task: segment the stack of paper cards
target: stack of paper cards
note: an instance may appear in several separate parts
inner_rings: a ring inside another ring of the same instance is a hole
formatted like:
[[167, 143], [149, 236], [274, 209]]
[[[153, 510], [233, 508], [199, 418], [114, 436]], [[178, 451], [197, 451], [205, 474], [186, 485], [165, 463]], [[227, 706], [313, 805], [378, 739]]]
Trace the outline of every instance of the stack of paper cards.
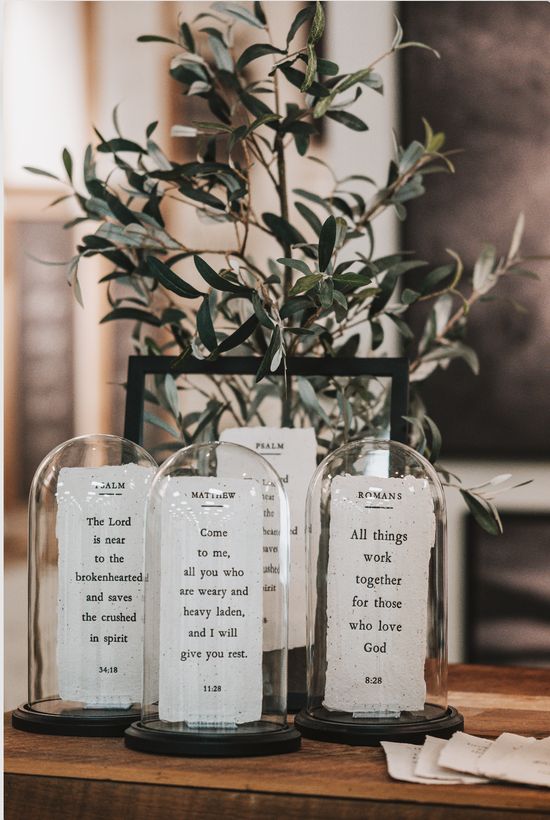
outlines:
[[389, 742], [381, 742], [386, 755], [389, 773], [392, 778], [409, 782], [437, 785], [462, 784], [481, 784], [499, 780], [550, 787], [550, 738], [540, 740], [508, 733], [504, 733], [495, 741], [458, 732], [449, 740], [427, 736], [424, 745], [418, 745]]
[[484, 778], [476, 777], [439, 765], [438, 759], [443, 747], [448, 741], [427, 736], [423, 746], [396, 742], [381, 742], [386, 754], [389, 775], [393, 778], [410, 782], [438, 785], [468, 783], [479, 783], [488, 782]]

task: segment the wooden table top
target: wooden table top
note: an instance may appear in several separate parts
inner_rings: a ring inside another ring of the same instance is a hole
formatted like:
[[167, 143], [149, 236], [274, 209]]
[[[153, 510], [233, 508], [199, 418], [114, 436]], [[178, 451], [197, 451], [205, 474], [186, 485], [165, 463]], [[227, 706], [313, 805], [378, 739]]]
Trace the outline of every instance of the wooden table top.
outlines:
[[[407, 818], [489, 818], [550, 816], [550, 790], [504, 784], [437, 786], [396, 782], [388, 777], [383, 749], [316, 742], [303, 739], [301, 752], [270, 757], [227, 759], [179, 758], [145, 754], [127, 750], [120, 739], [73, 738], [31, 734], [14, 730], [6, 719], [5, 736], [5, 814], [6, 820], [117, 818], [128, 817], [134, 820], [156, 820], [160, 818], [318, 818]], [[459, 709], [465, 717], [465, 732], [494, 738], [504, 731], [540, 737], [550, 736], [550, 670], [520, 669], [457, 665], [450, 667], [449, 703]]]

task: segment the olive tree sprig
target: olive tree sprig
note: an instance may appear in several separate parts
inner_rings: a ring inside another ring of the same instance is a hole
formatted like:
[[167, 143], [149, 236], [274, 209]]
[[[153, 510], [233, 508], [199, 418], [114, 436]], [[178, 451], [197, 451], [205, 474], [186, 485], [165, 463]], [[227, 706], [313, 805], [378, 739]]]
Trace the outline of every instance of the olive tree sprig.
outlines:
[[[89, 225], [67, 268], [67, 278], [79, 300], [79, 264], [90, 256], [101, 256], [112, 268], [101, 280], [107, 289], [110, 309], [102, 321], [131, 321], [135, 352], [215, 359], [233, 350], [259, 357], [255, 386], [238, 376], [210, 377], [206, 388], [191, 377], [158, 376], [148, 396], [146, 419], [174, 437], [163, 449], [218, 436], [221, 420], [227, 413], [235, 424], [264, 423], [264, 405], [275, 397], [280, 399], [282, 424], [312, 424], [324, 451], [361, 436], [382, 432], [387, 416], [388, 392], [379, 385], [327, 377], [300, 379], [293, 386], [276, 377], [289, 356], [354, 356], [362, 343], [369, 356], [383, 355], [383, 342], [390, 326], [398, 333], [412, 364], [411, 442], [437, 463], [441, 443], [439, 432], [424, 408], [417, 386], [436, 370], [461, 357], [477, 372], [477, 355], [466, 342], [469, 313], [507, 275], [527, 274], [520, 251], [523, 220], [518, 221], [509, 253], [501, 259], [490, 245], [484, 248], [469, 278], [457, 253], [451, 252], [451, 263], [433, 268], [405, 251], [381, 257], [376, 254], [373, 222], [389, 208], [405, 220], [409, 202], [423, 195], [429, 173], [454, 173], [453, 153], [445, 149], [445, 135], [424, 122], [424, 137], [404, 146], [397, 144], [382, 184], [359, 171], [341, 180], [312, 152], [319, 123], [325, 118], [364, 137], [369, 125], [350, 110], [362, 94], [384, 93], [382, 77], [375, 71], [380, 62], [409, 47], [431, 48], [423, 44], [406, 42], [398, 20], [392, 45], [368, 65], [345, 73], [334, 62], [317, 54], [326, 27], [322, 3], [308, 4], [297, 13], [283, 42], [276, 41], [261, 3], [216, 2], [189, 22], [179, 19], [175, 38], [142, 35], [141, 42], [158, 42], [172, 49], [170, 73], [185, 97], [200, 101], [203, 111], [196, 119], [173, 125], [171, 134], [194, 148], [194, 158], [179, 163], [155, 141], [156, 122], [149, 123], [140, 142], [125, 138], [115, 108], [112, 137], [96, 131], [97, 141], [85, 150], [82, 186], [75, 181], [71, 153], [63, 151], [64, 178], [36, 168], [27, 170], [53, 177], [69, 190], [53, 204], [72, 197], [81, 213], [65, 226]], [[166, 206], [192, 208], [205, 224], [228, 224], [234, 237], [228, 247], [198, 247], [184, 229], [175, 236], [166, 229]], [[315, 190], [293, 187], [287, 171], [289, 152], [297, 152], [304, 163], [315, 161], [323, 171]], [[206, 401], [202, 413], [181, 413], [180, 392], [199, 389]], [[408, 318], [416, 303], [431, 302], [428, 318], [418, 340]], [[272, 191], [273, 210], [258, 213], [256, 191], [260, 174]], [[259, 258], [252, 254], [253, 236], [274, 238], [280, 252]], [[236, 25], [254, 36], [244, 49], [234, 47]], [[107, 174], [97, 171], [97, 154], [111, 158]], [[362, 239], [361, 250], [350, 251], [350, 241]], [[406, 274], [415, 270], [416, 286], [410, 288]]]

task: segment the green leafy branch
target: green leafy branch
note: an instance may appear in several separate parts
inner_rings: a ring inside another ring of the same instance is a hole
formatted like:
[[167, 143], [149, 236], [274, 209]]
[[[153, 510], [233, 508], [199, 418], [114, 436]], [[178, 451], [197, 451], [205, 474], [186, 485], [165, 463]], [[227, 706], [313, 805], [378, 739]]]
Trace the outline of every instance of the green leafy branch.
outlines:
[[[477, 356], [466, 340], [471, 309], [490, 298], [504, 276], [534, 276], [520, 250], [524, 218], [519, 219], [508, 254], [499, 258], [492, 246], [485, 246], [470, 276], [466, 274], [458, 254], [450, 250], [451, 262], [433, 268], [405, 251], [382, 257], [376, 255], [373, 222], [389, 208], [405, 220], [408, 203], [425, 194], [428, 175], [456, 171], [443, 134], [424, 121], [423, 138], [402, 146], [397, 143], [382, 184], [358, 172], [339, 180], [330, 167], [312, 153], [320, 122], [325, 118], [364, 137], [369, 125], [351, 110], [362, 94], [383, 93], [383, 82], [376, 66], [407, 47], [434, 50], [422, 43], [405, 42], [399, 21], [392, 44], [367, 66], [348, 72], [318, 53], [326, 26], [321, 2], [299, 9], [283, 42], [276, 42], [261, 3], [215, 2], [190, 21], [179, 20], [174, 39], [148, 34], [137, 39], [171, 48], [170, 74], [186, 98], [193, 98], [202, 111], [194, 120], [173, 124], [171, 134], [195, 152], [185, 163], [171, 159], [154, 138], [158, 122], [149, 123], [139, 143], [125, 137], [115, 108], [112, 137], [96, 131], [97, 141], [85, 150], [81, 184], [76, 182], [73, 159], [66, 148], [63, 152], [63, 177], [32, 167], [28, 171], [52, 178], [68, 189], [52, 205], [72, 198], [79, 214], [64, 227], [87, 226], [67, 269], [67, 278], [80, 302], [79, 275], [82, 260], [99, 255], [111, 265], [100, 281], [106, 286], [110, 309], [102, 322], [131, 321], [135, 352], [212, 360], [231, 351], [258, 357], [259, 365], [254, 385], [240, 377], [210, 378], [206, 389], [186, 374], [157, 379], [148, 396], [147, 420], [174, 439], [165, 448], [217, 436], [226, 418], [239, 425], [264, 422], [264, 408], [275, 399], [280, 400], [282, 424], [314, 426], [322, 451], [364, 435], [385, 435], [389, 396], [384, 384], [324, 377], [297, 380], [295, 385], [280, 377], [288, 356], [354, 356], [359, 352], [380, 356], [389, 327], [398, 333], [409, 360], [413, 390], [410, 417], [412, 443], [437, 463], [442, 438], [420, 399], [418, 384], [460, 357], [477, 373]], [[191, 207], [204, 224], [229, 224], [235, 237], [229, 248], [198, 247], [183, 235], [173, 236], [166, 228], [167, 210]], [[289, 152], [317, 165], [327, 183], [314, 190], [288, 187]], [[467, 503], [498, 523], [490, 498], [478, 490], [461, 490]], [[201, 391], [206, 408], [200, 413], [180, 413], [181, 393]], [[254, 258], [251, 237], [273, 238], [280, 249], [274, 257]], [[257, 213], [255, 191], [260, 179], [271, 187], [273, 210]], [[409, 321], [409, 312], [428, 301], [429, 314], [418, 340]], [[248, 31], [253, 41], [237, 52], [233, 27]], [[111, 159], [109, 172], [102, 176], [95, 165], [98, 154]], [[349, 242], [362, 238], [361, 251], [349, 251]], [[288, 92], [298, 89], [299, 101], [288, 101]], [[411, 271], [419, 284], [409, 286]]]

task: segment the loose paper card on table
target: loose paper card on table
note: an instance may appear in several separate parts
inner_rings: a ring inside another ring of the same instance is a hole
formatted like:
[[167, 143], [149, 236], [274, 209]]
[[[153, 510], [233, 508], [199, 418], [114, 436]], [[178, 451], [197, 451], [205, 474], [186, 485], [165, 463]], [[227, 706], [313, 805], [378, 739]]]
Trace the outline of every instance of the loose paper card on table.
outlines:
[[446, 739], [434, 737], [427, 735], [418, 757], [415, 769], [415, 774], [422, 777], [429, 778], [435, 778], [450, 783], [476, 784], [489, 782], [486, 778], [460, 773], [452, 769], [441, 766], [438, 760], [442, 751], [448, 742]]
[[332, 481], [330, 535], [327, 579], [327, 662], [324, 706], [330, 710], [342, 710], [357, 715], [397, 715], [402, 711], [423, 710], [426, 692], [424, 673], [426, 646], [428, 579], [430, 554], [434, 542], [435, 520], [431, 490], [426, 480], [409, 476], [402, 478], [351, 476], [336, 476]]
[[83, 702], [90, 708], [126, 708], [141, 699], [143, 630], [143, 563], [145, 498], [154, 472], [151, 468], [128, 464], [123, 466], [83, 467], [66, 467], [61, 469], [58, 480], [56, 529], [59, 548], [58, 577], [58, 673], [60, 697], [65, 700]]
[[159, 716], [161, 720], [207, 726], [231, 726], [260, 719], [262, 711], [262, 539], [263, 513], [262, 489], [256, 480], [197, 477], [171, 477], [162, 494], [161, 519], [161, 534]]
[[506, 756], [501, 765], [501, 772], [498, 778], [508, 781], [538, 786], [550, 787], [550, 737], [543, 740], [535, 740], [522, 745], [513, 752]]
[[510, 733], [502, 733], [487, 749], [479, 759], [478, 764], [478, 770], [488, 777], [499, 779], [503, 777], [509, 769], [508, 761], [509, 757], [524, 747], [535, 741], [534, 737], [526, 737]]
[[[269, 427], [227, 428], [221, 435], [221, 440], [245, 446], [266, 458], [276, 470], [284, 485], [289, 501], [290, 523], [290, 572], [288, 649], [305, 646], [306, 603], [305, 598], [306, 579], [305, 572], [304, 522], [306, 496], [309, 483], [316, 468], [316, 442], [314, 430], [310, 428], [298, 429]], [[269, 594], [269, 587], [275, 592], [278, 581], [278, 560], [273, 560], [277, 547], [279, 533], [275, 522], [277, 511], [271, 508], [272, 517], [266, 520], [264, 527], [264, 583], [267, 591], [265, 616], [267, 629], [271, 618]]]
[[439, 757], [439, 765], [460, 771], [476, 775], [484, 773], [480, 767], [480, 759], [494, 743], [492, 740], [471, 735], [461, 732], [456, 732], [443, 748]]
[[[386, 757], [389, 775], [394, 779], [409, 782], [436, 785], [449, 785], [452, 781], [425, 777], [418, 775], [415, 771], [422, 748], [423, 747], [419, 745], [396, 742], [381, 741]], [[453, 782], [458, 783], [463, 782], [458, 778]]]

